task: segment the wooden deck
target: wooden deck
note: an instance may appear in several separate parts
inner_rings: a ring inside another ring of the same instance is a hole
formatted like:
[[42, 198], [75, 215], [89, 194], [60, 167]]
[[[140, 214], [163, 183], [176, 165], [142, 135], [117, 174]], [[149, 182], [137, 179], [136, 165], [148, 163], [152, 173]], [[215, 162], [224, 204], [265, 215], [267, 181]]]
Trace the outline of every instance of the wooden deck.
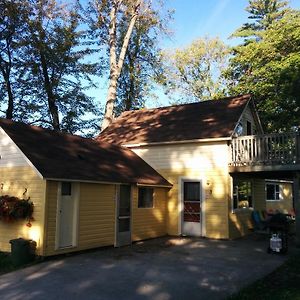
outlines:
[[244, 172], [267, 171], [295, 171], [300, 170], [300, 135], [297, 133], [284, 133], [280, 134], [274, 134], [256, 135], [233, 138], [230, 148], [230, 159], [229, 168], [230, 172]]

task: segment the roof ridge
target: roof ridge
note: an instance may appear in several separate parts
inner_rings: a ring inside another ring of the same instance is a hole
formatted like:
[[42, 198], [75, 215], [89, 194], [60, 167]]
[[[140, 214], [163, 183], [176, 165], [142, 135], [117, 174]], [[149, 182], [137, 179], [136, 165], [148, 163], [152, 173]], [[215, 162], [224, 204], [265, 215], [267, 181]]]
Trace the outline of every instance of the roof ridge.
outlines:
[[249, 94], [240, 94], [236, 96], [229, 96], [221, 98], [215, 99], [211, 99], [200, 101], [188, 103], [178, 104], [153, 108], [145, 108], [134, 110], [129, 110], [122, 112], [120, 116], [116, 118], [115, 118], [113, 122], [121, 117], [126, 114], [130, 114], [140, 112], [148, 112], [158, 110], [173, 108], [183, 106], [187, 106], [191, 105], [200, 104], [213, 101], [227, 101], [237, 98], [235, 99], [244, 98], [250, 98], [251, 96], [251, 94], [247, 93]]

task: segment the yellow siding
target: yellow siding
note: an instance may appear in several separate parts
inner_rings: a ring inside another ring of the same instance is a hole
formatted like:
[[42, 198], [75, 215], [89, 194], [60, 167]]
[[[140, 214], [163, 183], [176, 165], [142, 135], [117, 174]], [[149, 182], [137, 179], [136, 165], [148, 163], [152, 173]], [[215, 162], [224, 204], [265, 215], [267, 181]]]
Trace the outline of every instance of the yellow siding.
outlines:
[[250, 231], [253, 227], [251, 213], [252, 215], [252, 210], [250, 209], [246, 209], [242, 208], [241, 209], [237, 209], [234, 213], [230, 213], [229, 216], [229, 222], [230, 238], [232, 239], [237, 238], [250, 233], [252, 231]]
[[49, 181], [47, 183], [47, 229], [46, 227], [47, 237], [45, 251], [45, 255], [52, 255], [74, 251], [76, 251], [104, 246], [113, 245], [114, 243], [115, 231], [115, 185], [80, 183], [79, 210], [78, 235], [78, 242], [77, 247], [60, 250], [55, 250], [56, 222], [57, 194], [58, 184], [59, 182]]
[[[10, 251], [10, 247], [9, 240], [21, 237], [28, 239], [32, 239], [36, 241], [38, 254], [42, 255], [43, 243], [44, 214], [45, 196], [45, 188], [46, 184], [44, 180], [40, 178], [32, 167], [28, 166], [18, 166], [13, 167], [0, 167], [0, 181], [3, 186], [1, 191], [1, 195], [5, 195], [16, 196], [22, 198], [30, 197], [34, 204], [34, 215], [33, 213], [34, 220], [30, 228], [26, 226], [27, 220], [10, 223], [6, 223], [0, 220], [0, 251]], [[25, 189], [28, 189], [24, 196]]]
[[254, 209], [259, 211], [266, 210], [266, 206], [265, 189], [265, 180], [263, 179], [253, 179], [253, 199]]
[[132, 207], [132, 240], [134, 241], [162, 236], [167, 234], [166, 229], [166, 216], [167, 194], [167, 190], [164, 188], [154, 188], [154, 199], [153, 208], [138, 208], [138, 188], [133, 188]]
[[203, 182], [204, 195], [202, 195], [203, 203], [202, 207], [205, 215], [203, 222], [204, 235], [213, 238], [229, 238], [228, 225], [228, 206], [230, 195], [230, 181], [228, 171], [228, 147], [226, 142], [215, 142], [213, 143], [196, 143], [154, 146], [133, 148], [131, 149], [136, 153], [155, 169], [170, 182], [174, 185], [168, 194], [167, 213], [167, 233], [171, 235], [176, 235], [180, 234], [180, 205], [181, 197], [179, 194], [179, 184], [181, 177], [195, 179], [199, 179]]

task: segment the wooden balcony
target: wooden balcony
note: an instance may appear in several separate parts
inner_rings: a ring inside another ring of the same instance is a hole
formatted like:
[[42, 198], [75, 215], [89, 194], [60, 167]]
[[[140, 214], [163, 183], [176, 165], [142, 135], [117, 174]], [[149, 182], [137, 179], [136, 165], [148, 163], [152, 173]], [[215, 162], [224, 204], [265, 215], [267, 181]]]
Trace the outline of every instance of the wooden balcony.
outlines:
[[300, 171], [300, 135], [297, 133], [284, 133], [280, 134], [270, 134], [250, 136], [244, 136], [233, 138], [230, 147], [230, 155], [229, 172], [244, 172], [267, 171]]

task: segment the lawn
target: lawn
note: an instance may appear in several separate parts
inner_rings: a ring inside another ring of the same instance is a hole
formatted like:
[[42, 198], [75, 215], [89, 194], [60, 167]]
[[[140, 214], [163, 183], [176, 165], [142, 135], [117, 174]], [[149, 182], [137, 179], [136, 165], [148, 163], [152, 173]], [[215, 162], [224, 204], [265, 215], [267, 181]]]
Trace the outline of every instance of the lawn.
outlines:
[[300, 253], [292, 257], [285, 263], [280, 267], [270, 274], [264, 278], [255, 282], [249, 286], [245, 288], [238, 293], [229, 298], [231, 300], [256, 299], [254, 300], [265, 299], [279, 300], [287, 299], [300, 300]]

